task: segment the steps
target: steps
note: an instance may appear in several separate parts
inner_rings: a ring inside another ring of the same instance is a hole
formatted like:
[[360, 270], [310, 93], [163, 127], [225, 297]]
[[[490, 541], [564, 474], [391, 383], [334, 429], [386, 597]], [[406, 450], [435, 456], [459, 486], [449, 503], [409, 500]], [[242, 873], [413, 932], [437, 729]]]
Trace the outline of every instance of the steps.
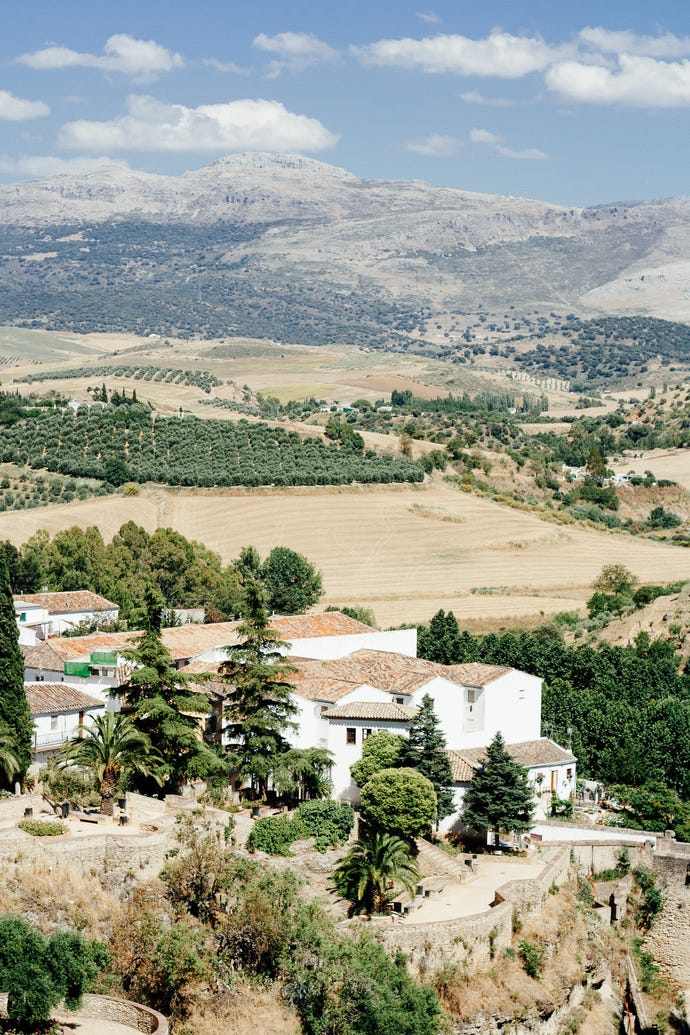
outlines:
[[423, 838], [420, 837], [414, 840], [417, 852], [417, 863], [422, 876], [444, 876], [457, 881], [466, 881], [470, 875], [468, 868], [464, 864]]

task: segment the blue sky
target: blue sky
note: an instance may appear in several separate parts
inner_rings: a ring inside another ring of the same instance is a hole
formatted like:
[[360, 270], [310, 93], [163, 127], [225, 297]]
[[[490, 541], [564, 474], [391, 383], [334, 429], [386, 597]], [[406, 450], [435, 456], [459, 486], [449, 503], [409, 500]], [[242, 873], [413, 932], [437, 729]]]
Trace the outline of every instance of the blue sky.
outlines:
[[473, 191], [526, 196], [576, 205], [690, 193], [690, 4], [685, 0], [661, 0], [653, 5], [632, 0], [526, 0], [522, 3], [408, 0], [337, 3], [332, 0], [117, 0], [37, 0], [21, 5], [5, 0], [6, 19], [0, 44], [0, 181], [5, 182], [85, 169], [111, 160], [151, 172], [177, 174], [232, 152], [256, 150], [303, 153], [366, 177], [413, 178]]

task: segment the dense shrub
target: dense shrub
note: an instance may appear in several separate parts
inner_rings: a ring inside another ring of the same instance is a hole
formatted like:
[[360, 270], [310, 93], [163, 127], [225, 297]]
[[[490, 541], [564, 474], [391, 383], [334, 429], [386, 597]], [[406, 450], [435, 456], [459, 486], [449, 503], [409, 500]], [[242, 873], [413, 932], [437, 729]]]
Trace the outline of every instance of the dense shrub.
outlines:
[[33, 836], [57, 836], [66, 833], [67, 829], [65, 824], [57, 820], [23, 819], [18, 824], [19, 829]]

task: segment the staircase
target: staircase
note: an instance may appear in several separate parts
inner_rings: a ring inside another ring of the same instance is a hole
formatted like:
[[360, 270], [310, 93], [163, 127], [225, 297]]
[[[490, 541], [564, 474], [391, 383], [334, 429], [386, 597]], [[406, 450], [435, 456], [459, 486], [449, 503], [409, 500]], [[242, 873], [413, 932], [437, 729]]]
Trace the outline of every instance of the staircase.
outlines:
[[466, 881], [470, 876], [469, 868], [460, 860], [453, 857], [423, 838], [415, 838], [415, 843], [417, 854], [416, 860], [422, 876], [443, 876], [456, 881]]

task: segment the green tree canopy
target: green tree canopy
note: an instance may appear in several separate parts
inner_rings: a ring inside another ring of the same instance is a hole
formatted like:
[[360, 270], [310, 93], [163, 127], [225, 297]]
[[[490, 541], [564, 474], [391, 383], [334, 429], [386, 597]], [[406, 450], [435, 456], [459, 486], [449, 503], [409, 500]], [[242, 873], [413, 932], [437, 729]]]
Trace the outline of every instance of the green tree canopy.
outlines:
[[404, 741], [402, 736], [384, 729], [374, 732], [364, 741], [361, 758], [350, 767], [351, 777], [360, 788], [364, 787], [368, 780], [376, 773], [384, 769], [395, 768], [398, 764]]
[[462, 813], [462, 819], [466, 826], [478, 831], [507, 832], [523, 832], [530, 829], [533, 809], [533, 799], [527, 776], [527, 771], [515, 761], [506, 749], [502, 735], [498, 732], [486, 750], [485, 761], [475, 774], [464, 798]]
[[145, 593], [146, 613], [143, 634], [124, 655], [134, 665], [125, 682], [117, 691], [124, 699], [124, 710], [131, 715], [135, 726], [147, 735], [162, 757], [165, 788], [175, 792], [186, 779], [203, 778], [227, 771], [224, 763], [199, 735], [199, 724], [209, 712], [208, 697], [190, 689], [190, 679], [177, 671], [174, 661], [161, 636], [163, 600], [153, 586], [148, 586]]
[[437, 802], [433, 786], [429, 780], [415, 769], [406, 768], [383, 769], [370, 778], [361, 791], [362, 814], [367, 824], [377, 831], [389, 833], [406, 838], [412, 838], [429, 831], [436, 818]]
[[433, 701], [427, 693], [423, 699], [418, 713], [410, 724], [409, 737], [403, 741], [399, 762], [400, 766], [413, 768], [429, 779], [435, 790], [437, 801], [437, 822], [455, 812], [453, 789], [453, 775], [440, 722], [434, 711]]
[[19, 764], [18, 774], [23, 777], [31, 763], [33, 738], [33, 725], [29, 706], [24, 688], [24, 660], [19, 645], [19, 634], [10, 583], [4, 558], [0, 557], [0, 722], [13, 744], [13, 753]]
[[412, 895], [419, 878], [419, 870], [410, 855], [408, 844], [400, 838], [390, 834], [369, 830], [353, 846], [347, 855], [334, 872], [333, 877], [335, 886], [339, 894], [351, 902], [350, 915], [380, 913], [385, 911], [391, 899], [395, 897], [401, 888]]
[[101, 946], [87, 943], [77, 932], [58, 930], [48, 939], [21, 917], [3, 915], [0, 919], [0, 990], [8, 993], [7, 1012], [10, 1020], [27, 1027], [49, 1019], [52, 1010], [63, 1001], [68, 1009], [78, 1009], [82, 994], [88, 990], [99, 969], [96, 961], [104, 962]]
[[605, 564], [598, 577], [592, 584], [594, 589], [604, 593], [631, 595], [638, 582], [637, 578], [630, 570], [620, 563]]
[[158, 773], [163, 767], [164, 759], [152, 746], [149, 737], [135, 727], [130, 717], [122, 713], [107, 713], [96, 717], [90, 725], [80, 727], [79, 736], [63, 747], [62, 758], [65, 764], [74, 765], [89, 770], [95, 778], [101, 800], [100, 812], [112, 816], [115, 796], [120, 789], [123, 776], [129, 773], [153, 778], [159, 785], [163, 782]]
[[288, 678], [296, 669], [284, 656], [286, 644], [278, 638], [270, 626], [265, 589], [259, 581], [250, 577], [245, 582], [245, 617], [238, 630], [241, 641], [226, 647], [227, 659], [220, 668], [221, 677], [230, 685], [225, 705], [226, 729], [231, 747], [231, 762], [261, 795], [265, 795], [269, 778], [289, 748], [286, 735], [294, 726], [293, 718], [298, 712], [291, 695], [292, 686]]
[[261, 577], [267, 589], [269, 609], [274, 612], [287, 615], [304, 613], [318, 601], [323, 592], [322, 576], [304, 556], [287, 547], [275, 547], [263, 563], [261, 569]]

